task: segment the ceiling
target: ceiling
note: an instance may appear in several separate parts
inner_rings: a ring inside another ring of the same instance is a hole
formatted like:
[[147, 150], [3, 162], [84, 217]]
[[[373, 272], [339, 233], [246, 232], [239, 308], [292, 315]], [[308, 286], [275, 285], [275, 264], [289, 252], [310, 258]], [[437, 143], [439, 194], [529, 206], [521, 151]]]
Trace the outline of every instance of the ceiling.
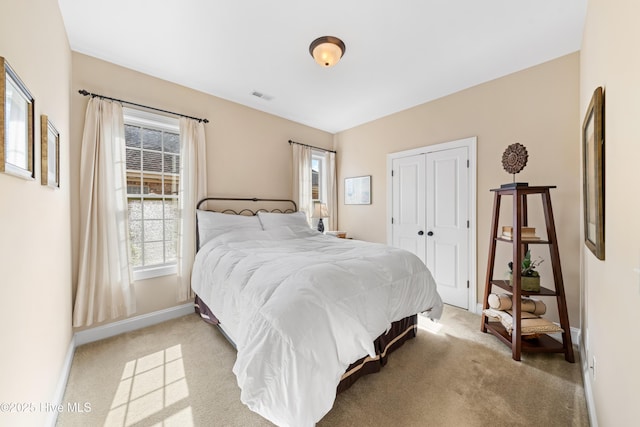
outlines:
[[[107, 61], [325, 131], [335, 133], [579, 50], [588, 0], [325, 0], [318, 2], [299, 0], [108, 0], [58, 0], [72, 50]], [[310, 42], [322, 35], [337, 36], [346, 43], [346, 51], [341, 61], [333, 68], [324, 68], [315, 63], [308, 50]], [[253, 91], [265, 94], [263, 98], [253, 96]]]

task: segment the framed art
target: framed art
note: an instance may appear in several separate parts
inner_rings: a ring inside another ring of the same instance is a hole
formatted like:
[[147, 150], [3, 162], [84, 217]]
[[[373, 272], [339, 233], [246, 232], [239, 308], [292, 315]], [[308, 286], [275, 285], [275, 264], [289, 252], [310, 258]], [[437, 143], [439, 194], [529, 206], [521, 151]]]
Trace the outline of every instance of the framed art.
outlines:
[[356, 205], [371, 204], [371, 175], [357, 177], [345, 178], [344, 195], [344, 203], [348, 205]]
[[598, 87], [594, 92], [583, 123], [582, 130], [583, 169], [584, 233], [585, 244], [598, 259], [605, 260], [604, 233], [604, 184], [605, 180], [604, 167], [604, 101], [602, 87]]
[[0, 56], [0, 96], [2, 100], [0, 107], [0, 171], [28, 179], [35, 177], [34, 170], [34, 99], [30, 92], [4, 58]]
[[59, 149], [60, 138], [59, 133], [49, 120], [47, 115], [41, 115], [41, 184], [59, 188], [60, 184], [59, 175], [60, 156]]

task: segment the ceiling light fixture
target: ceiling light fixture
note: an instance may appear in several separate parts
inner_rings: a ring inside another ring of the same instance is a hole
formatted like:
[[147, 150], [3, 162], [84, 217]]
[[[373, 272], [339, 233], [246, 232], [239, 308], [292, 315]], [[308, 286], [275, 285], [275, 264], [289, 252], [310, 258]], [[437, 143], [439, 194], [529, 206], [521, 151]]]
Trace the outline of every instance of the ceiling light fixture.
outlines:
[[344, 54], [346, 47], [343, 41], [336, 37], [330, 36], [323, 36], [316, 39], [310, 44], [309, 51], [311, 55], [317, 63], [324, 67], [330, 67], [336, 64]]

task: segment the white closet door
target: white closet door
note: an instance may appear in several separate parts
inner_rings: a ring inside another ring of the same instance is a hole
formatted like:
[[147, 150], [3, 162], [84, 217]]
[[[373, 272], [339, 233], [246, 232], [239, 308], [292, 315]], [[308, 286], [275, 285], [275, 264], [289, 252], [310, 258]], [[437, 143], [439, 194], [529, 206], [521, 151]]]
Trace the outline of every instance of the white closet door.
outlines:
[[445, 303], [468, 309], [469, 299], [469, 262], [468, 258], [469, 250], [469, 209], [468, 148], [460, 147], [426, 154], [426, 264], [436, 280], [439, 292]]
[[425, 155], [420, 155], [394, 159], [392, 164], [393, 174], [392, 219], [392, 232], [393, 240], [392, 245], [409, 251], [417, 255], [425, 263]]

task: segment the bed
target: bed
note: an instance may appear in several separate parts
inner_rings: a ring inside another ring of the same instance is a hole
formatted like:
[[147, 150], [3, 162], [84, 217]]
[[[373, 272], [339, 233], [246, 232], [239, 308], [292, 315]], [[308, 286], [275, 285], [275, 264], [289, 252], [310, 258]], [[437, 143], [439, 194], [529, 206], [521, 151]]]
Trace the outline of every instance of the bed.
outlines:
[[[195, 308], [203, 319], [217, 326], [238, 351], [233, 370], [241, 390], [241, 400], [252, 410], [279, 426], [313, 426], [331, 409], [337, 393], [346, 389], [364, 374], [375, 372], [385, 365], [388, 355], [416, 333], [417, 313], [424, 313], [435, 320], [441, 316], [442, 303], [430, 273], [419, 259], [409, 252], [384, 245], [328, 236], [311, 229], [304, 214], [296, 211], [295, 202], [269, 199], [231, 199], [207, 198], [199, 202], [197, 210], [198, 250], [192, 271], [192, 287], [196, 295]], [[285, 208], [225, 209], [210, 206], [223, 200], [254, 203], [287, 203]]]

